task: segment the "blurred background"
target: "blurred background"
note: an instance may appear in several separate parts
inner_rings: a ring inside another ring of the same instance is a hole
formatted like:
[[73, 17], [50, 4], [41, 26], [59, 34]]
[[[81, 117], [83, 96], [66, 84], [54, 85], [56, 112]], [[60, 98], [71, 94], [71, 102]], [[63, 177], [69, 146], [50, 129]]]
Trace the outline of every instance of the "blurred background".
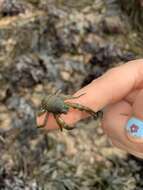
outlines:
[[[86, 85], [96, 78], [100, 76], [107, 70], [113, 67], [131, 60], [143, 57], [143, 0], [0, 0], [0, 189], [5, 190], [106, 190], [139, 190], [143, 189], [143, 162], [140, 160], [112, 146], [100, 127], [100, 118], [96, 120], [90, 118], [76, 124], [76, 129], [70, 132], [64, 131], [65, 132], [56, 131], [44, 134], [36, 129], [36, 110], [40, 103], [41, 97], [54, 91], [60, 88], [64, 94], [72, 94], [82, 87]], [[20, 133], [16, 130], [20, 128]]]

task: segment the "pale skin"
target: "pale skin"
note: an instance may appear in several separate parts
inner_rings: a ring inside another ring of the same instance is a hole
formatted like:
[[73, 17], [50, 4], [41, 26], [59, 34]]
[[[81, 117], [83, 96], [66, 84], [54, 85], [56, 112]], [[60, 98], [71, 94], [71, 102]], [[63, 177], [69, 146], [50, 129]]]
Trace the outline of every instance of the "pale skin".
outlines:
[[[104, 131], [115, 146], [128, 152], [138, 157], [143, 158], [143, 143], [136, 141], [130, 140], [127, 136], [125, 132], [125, 127], [130, 117], [135, 116], [143, 120], [143, 59], [131, 61], [123, 65], [114, 68], [109, 70], [102, 76], [92, 82], [91, 83], [74, 94], [74, 97], [85, 93], [85, 95], [80, 97], [77, 99], [69, 100], [69, 102], [78, 103], [82, 105], [86, 106], [96, 111], [100, 110], [100, 109], [104, 108], [104, 112], [102, 122], [102, 127]], [[75, 124], [78, 121], [88, 116], [87, 114], [78, 110], [71, 109], [68, 114], [62, 116], [65, 122], [71, 125]], [[58, 127], [52, 115], [48, 119], [46, 129], [48, 130], [57, 129]], [[36, 119], [39, 126], [43, 123], [46, 114], [44, 114]]]

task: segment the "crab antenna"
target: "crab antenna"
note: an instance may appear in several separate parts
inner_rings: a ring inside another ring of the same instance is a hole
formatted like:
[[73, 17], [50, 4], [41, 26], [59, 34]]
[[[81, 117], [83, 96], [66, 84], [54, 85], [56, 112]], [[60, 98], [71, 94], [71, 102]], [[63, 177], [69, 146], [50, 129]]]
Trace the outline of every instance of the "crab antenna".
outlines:
[[61, 89], [57, 89], [54, 94], [57, 95], [59, 95], [61, 93]]

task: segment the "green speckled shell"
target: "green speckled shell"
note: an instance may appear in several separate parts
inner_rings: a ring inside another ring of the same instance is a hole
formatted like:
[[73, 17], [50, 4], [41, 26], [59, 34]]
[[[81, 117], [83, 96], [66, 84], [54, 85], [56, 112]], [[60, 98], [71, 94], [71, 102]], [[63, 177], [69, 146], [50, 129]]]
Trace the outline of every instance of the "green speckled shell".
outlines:
[[63, 99], [59, 96], [53, 95], [51, 96], [50, 94], [49, 96], [45, 98], [42, 102], [42, 109], [43, 107], [45, 111], [57, 114], [67, 113], [69, 109], [69, 108], [68, 104], [67, 106]]

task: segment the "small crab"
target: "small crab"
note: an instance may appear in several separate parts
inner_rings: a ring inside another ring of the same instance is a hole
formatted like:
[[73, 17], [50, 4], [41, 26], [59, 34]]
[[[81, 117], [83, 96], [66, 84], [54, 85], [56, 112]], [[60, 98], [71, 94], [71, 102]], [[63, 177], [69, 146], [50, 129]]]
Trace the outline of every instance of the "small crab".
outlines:
[[72, 126], [71, 126], [64, 122], [64, 120], [59, 116], [62, 114], [67, 114], [70, 108], [78, 109], [78, 110], [87, 112], [95, 118], [96, 117], [97, 119], [98, 114], [102, 112], [100, 111], [96, 112], [89, 108], [80, 104], [76, 103], [65, 102], [65, 100], [76, 99], [84, 95], [85, 94], [82, 94], [76, 97], [72, 97], [74, 96], [60, 94], [60, 92], [59, 91], [54, 94], [51, 94], [44, 98], [41, 103], [40, 108], [38, 112], [38, 116], [40, 116], [45, 113], [46, 113], [45, 118], [43, 123], [44, 124], [37, 127], [42, 128], [44, 128], [46, 125], [48, 121], [48, 117], [50, 113], [53, 114], [54, 117], [56, 121], [59, 126], [59, 127], [62, 131], [63, 128], [67, 130], [71, 130], [76, 127]]

